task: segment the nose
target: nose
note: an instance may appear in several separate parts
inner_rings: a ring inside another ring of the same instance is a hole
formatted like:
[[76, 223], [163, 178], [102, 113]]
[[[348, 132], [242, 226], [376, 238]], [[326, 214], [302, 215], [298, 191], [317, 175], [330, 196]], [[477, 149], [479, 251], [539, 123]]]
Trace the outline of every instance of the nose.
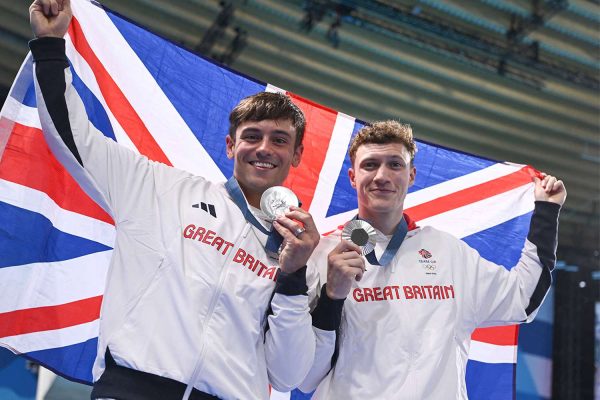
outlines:
[[389, 181], [389, 176], [388, 171], [385, 165], [381, 165], [377, 170], [374, 177], [374, 181], [378, 183], [381, 183]]
[[270, 140], [266, 137], [263, 137], [261, 141], [257, 144], [257, 146], [256, 150], [257, 156], [262, 157], [268, 156], [272, 154], [272, 149]]

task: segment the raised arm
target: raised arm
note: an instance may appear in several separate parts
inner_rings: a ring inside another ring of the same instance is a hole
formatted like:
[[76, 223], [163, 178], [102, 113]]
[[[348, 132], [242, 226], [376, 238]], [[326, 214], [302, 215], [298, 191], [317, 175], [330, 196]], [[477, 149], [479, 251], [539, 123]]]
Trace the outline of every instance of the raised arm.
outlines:
[[559, 211], [566, 198], [566, 190], [563, 182], [552, 176], [542, 174], [541, 178], [535, 178], [535, 197], [536, 201], [528, 235], [520, 258], [516, 266], [511, 271], [482, 259], [475, 251], [467, 250], [467, 265], [476, 265], [466, 271], [473, 293], [474, 303], [468, 317], [475, 327], [500, 325], [531, 321], [535, 316], [551, 285], [551, 272], [555, 266], [556, 256]]
[[65, 53], [65, 41], [63, 37], [67, 31], [72, 15], [69, 0], [37, 0], [30, 6], [30, 16], [31, 26], [36, 38], [29, 43], [35, 63], [35, 81], [38, 111], [46, 141], [56, 157], [91, 197], [118, 221], [123, 218], [128, 218], [140, 208], [141, 197], [146, 201], [157, 191], [156, 183], [162, 181], [170, 185], [183, 173], [171, 171], [120, 145], [105, 136], [90, 122], [82, 99], [72, 84], [72, 75], [69, 63]]

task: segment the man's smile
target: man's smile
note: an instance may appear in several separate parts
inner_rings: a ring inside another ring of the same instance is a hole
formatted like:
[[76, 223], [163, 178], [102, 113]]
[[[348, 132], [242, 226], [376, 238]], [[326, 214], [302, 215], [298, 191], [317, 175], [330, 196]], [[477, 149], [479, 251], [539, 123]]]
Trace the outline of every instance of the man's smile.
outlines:
[[261, 161], [251, 161], [250, 164], [261, 169], [272, 169], [276, 167], [275, 165], [269, 162]]

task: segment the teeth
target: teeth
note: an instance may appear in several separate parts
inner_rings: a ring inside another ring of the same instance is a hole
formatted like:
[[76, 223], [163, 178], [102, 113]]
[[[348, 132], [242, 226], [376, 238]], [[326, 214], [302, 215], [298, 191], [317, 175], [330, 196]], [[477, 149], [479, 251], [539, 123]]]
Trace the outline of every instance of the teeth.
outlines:
[[273, 168], [276, 166], [273, 164], [265, 162], [261, 162], [255, 161], [256, 162], [252, 162], [252, 165], [264, 168]]

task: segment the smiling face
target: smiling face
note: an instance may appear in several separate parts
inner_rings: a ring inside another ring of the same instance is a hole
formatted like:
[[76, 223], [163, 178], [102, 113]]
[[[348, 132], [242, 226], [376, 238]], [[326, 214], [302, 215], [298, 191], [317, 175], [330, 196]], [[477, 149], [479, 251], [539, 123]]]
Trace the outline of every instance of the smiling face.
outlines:
[[237, 180], [249, 203], [255, 207], [259, 208], [260, 198], [263, 192], [270, 187], [282, 185], [288, 174], [291, 166], [296, 167], [300, 164], [303, 148], [302, 144], [295, 146], [297, 133], [291, 120], [285, 119], [275, 120], [247, 121], [240, 124], [237, 128], [235, 134], [235, 140], [228, 136], [226, 137], [227, 151], [227, 156], [234, 160], [234, 176]]
[[360, 216], [374, 223], [382, 222], [392, 222], [399, 221], [402, 216], [404, 202], [408, 189], [415, 182], [416, 170], [411, 164], [411, 157], [410, 153], [403, 144], [395, 142], [380, 144], [370, 143], [363, 144], [358, 147], [354, 158], [353, 167], [349, 169], [349, 175], [352, 186], [357, 190]]

